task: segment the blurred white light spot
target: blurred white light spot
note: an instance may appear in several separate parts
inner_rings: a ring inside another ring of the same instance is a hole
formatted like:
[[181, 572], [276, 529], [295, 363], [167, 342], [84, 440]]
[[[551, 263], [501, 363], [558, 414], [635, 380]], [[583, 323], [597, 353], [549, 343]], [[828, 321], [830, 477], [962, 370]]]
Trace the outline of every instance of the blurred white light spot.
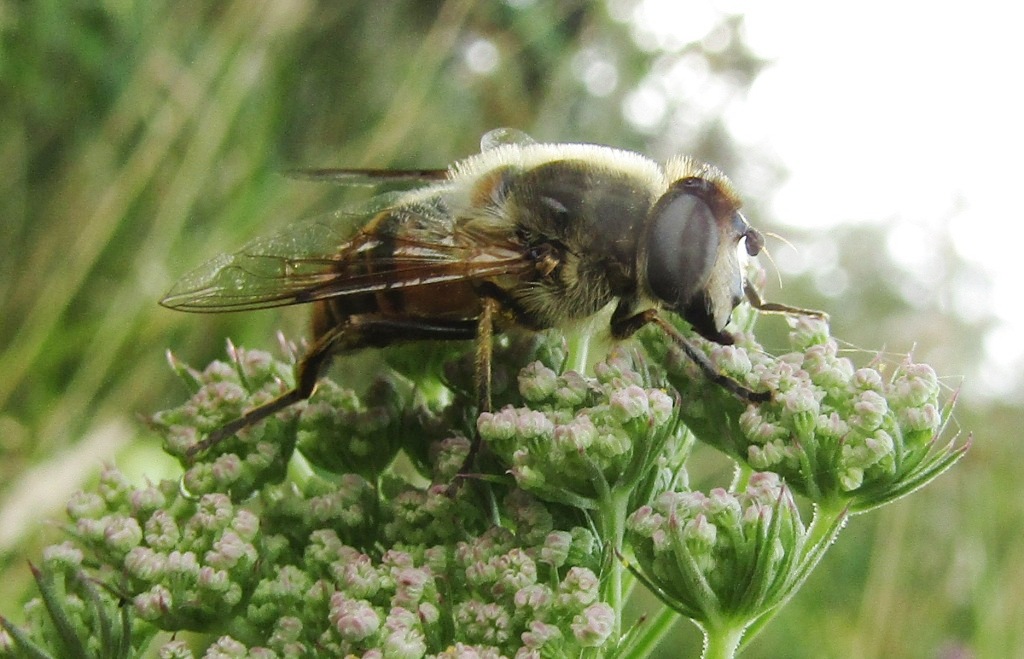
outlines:
[[1021, 341], [1019, 331], [1004, 325], [994, 328], [987, 332], [983, 340], [986, 357], [976, 376], [982, 381], [978, 382], [972, 381], [971, 389], [980, 389], [981, 393], [993, 396], [1008, 396], [1020, 382], [1019, 364], [1024, 360], [1024, 342]]
[[668, 108], [668, 102], [664, 94], [659, 90], [649, 85], [644, 85], [627, 95], [623, 103], [623, 112], [625, 119], [637, 129], [643, 131], [648, 132], [656, 128], [664, 118]]
[[787, 43], [792, 39], [793, 35], [791, 30], [782, 29], [780, 24], [784, 19], [774, 12], [770, 11], [747, 11], [740, 26], [740, 36], [746, 46], [761, 57], [772, 61], [787, 51]]
[[954, 248], [959, 255], [965, 259], [979, 263], [983, 263], [991, 258], [995, 251], [999, 249], [999, 245], [989, 231], [983, 229], [986, 223], [983, 218], [972, 212], [962, 212], [950, 219], [949, 230]]
[[500, 55], [498, 49], [490, 40], [482, 38], [475, 38], [465, 48], [463, 53], [465, 62], [468, 68], [475, 73], [480, 74], [487, 74], [493, 72], [497, 67], [500, 61]]
[[813, 278], [814, 285], [821, 294], [830, 298], [838, 298], [846, 291], [849, 285], [849, 277], [845, 270], [840, 268], [831, 268], [818, 271]]
[[950, 283], [950, 294], [954, 312], [959, 316], [969, 322], [983, 320], [994, 304], [990, 282], [977, 274], [966, 273]]
[[725, 52], [732, 43], [732, 32], [723, 25], [719, 24], [706, 35], [701, 42], [704, 49], [711, 53], [716, 54]]
[[677, 51], [688, 44], [701, 40], [712, 30], [721, 18], [720, 12], [708, 3], [689, 3], [676, 0], [642, 0], [635, 5], [630, 18], [634, 29], [634, 40], [640, 48], [650, 50]]
[[586, 48], [576, 55], [573, 62], [573, 68], [578, 79], [582, 81], [589, 94], [598, 97], [605, 97], [612, 93], [618, 85], [619, 77], [618, 69], [613, 62], [599, 53], [596, 49]]
[[699, 101], [700, 97], [712, 82], [712, 78], [706, 58], [699, 54], [693, 53], [681, 56], [658, 78], [660, 83], [664, 85], [670, 97], [674, 100], [690, 103]]
[[886, 241], [887, 252], [892, 260], [912, 272], [921, 273], [932, 264], [935, 257], [936, 242], [930, 233], [929, 227], [909, 222], [896, 222], [887, 234]]

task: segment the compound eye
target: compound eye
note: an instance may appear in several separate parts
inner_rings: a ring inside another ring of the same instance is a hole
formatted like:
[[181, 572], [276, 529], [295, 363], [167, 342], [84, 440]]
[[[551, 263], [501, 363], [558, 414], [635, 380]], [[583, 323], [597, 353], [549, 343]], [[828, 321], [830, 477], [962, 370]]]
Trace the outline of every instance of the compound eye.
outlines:
[[680, 309], [686, 306], [705, 285], [712, 271], [717, 255], [719, 244], [718, 224], [710, 207], [700, 198], [684, 187], [672, 189], [658, 201], [653, 209], [647, 236], [647, 281], [653, 294], [671, 308]]

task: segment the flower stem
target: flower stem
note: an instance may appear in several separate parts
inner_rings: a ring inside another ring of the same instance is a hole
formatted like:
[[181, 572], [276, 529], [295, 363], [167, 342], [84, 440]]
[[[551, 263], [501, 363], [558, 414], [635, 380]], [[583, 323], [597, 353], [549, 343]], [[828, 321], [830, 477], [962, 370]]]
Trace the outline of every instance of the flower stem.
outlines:
[[820, 502], [816, 507], [815, 514], [812, 518], [805, 543], [805, 548], [817, 548], [822, 543], [829, 544], [834, 540], [835, 536], [842, 527], [848, 512], [846, 508]]
[[623, 602], [623, 576], [624, 566], [621, 559], [623, 548], [624, 534], [630, 496], [630, 489], [617, 487], [612, 489], [601, 507], [602, 527], [610, 546], [606, 549], [607, 572], [603, 580], [604, 600], [615, 610], [615, 624], [611, 638], [618, 638], [621, 634]]
[[731, 659], [735, 657], [745, 630], [744, 626], [725, 624], [714, 629], [704, 629], [705, 639], [702, 659]]
[[580, 373], [585, 373], [588, 363], [590, 348], [590, 333], [586, 331], [574, 331], [567, 334], [567, 356], [565, 370]]

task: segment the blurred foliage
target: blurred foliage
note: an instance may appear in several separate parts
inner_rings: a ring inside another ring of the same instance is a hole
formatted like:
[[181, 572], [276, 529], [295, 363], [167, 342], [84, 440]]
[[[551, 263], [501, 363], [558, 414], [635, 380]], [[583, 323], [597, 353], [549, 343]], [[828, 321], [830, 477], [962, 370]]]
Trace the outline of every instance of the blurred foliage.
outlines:
[[[468, 0], [380, 2], [293, 0], [223, 2], [0, 0], [0, 347], [0, 601], [14, 603], [31, 580], [22, 558], [37, 553], [39, 518], [59, 515], [60, 503], [107, 458], [157, 479], [166, 467], [135, 415], [170, 406], [185, 396], [161, 356], [166, 347], [197, 364], [221, 354], [227, 335], [243, 345], [272, 347], [276, 328], [297, 336], [304, 330], [304, 310], [196, 317], [163, 310], [154, 303], [175, 278], [216, 253], [339, 203], [339, 189], [281, 177], [280, 171], [297, 166], [440, 166], [477, 150], [479, 135], [494, 126], [511, 125], [546, 140], [600, 142], [644, 151], [658, 158], [683, 150], [718, 164], [734, 176], [756, 224], [770, 228], [765, 203], [783, 175], [777, 163], [735, 145], [721, 119], [723, 107], [741, 97], [764, 64], [742, 44], [742, 18], [726, 17], [702, 40], [668, 53], [652, 50], [618, 16], [628, 15], [630, 0], [474, 3]], [[748, 656], [1011, 656], [1024, 654], [1020, 529], [1024, 522], [1013, 466], [1021, 464], [1021, 409], [968, 397], [957, 413], [961, 427], [978, 430], [974, 448], [963, 465], [915, 498], [851, 523], [854, 527], [804, 589], [749, 650]], [[806, 263], [786, 266], [787, 248], [775, 247], [787, 281], [783, 294], [770, 282], [769, 297], [829, 310], [836, 335], [848, 339], [866, 363], [879, 349], [907, 352], [953, 376], [970, 372], [980, 355], [979, 337], [989, 318], [957, 318], [949, 299], [956, 284], [974, 276], [946, 250], [934, 255], [932, 268], [913, 271], [895, 264], [887, 227], [877, 226], [792, 237]], [[672, 90], [680, 70], [701, 76], [717, 91], [712, 102]], [[667, 99], [668, 110], [635, 117], [638, 90]], [[697, 648], [695, 631], [679, 625], [681, 647]], [[785, 331], [780, 320], [766, 319], [765, 333]]]

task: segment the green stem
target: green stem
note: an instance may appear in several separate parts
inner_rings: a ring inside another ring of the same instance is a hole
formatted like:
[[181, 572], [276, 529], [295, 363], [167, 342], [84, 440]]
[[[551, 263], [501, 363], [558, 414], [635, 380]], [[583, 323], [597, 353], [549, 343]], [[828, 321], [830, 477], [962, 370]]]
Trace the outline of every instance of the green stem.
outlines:
[[625, 568], [620, 557], [622, 555], [625, 529], [630, 493], [629, 489], [616, 487], [612, 489], [600, 507], [602, 527], [609, 544], [606, 554], [607, 572], [603, 585], [604, 599], [615, 611], [615, 622], [612, 638], [621, 637], [623, 601], [623, 572]]
[[810, 524], [804, 544], [805, 552], [810, 551], [822, 542], [831, 543], [834, 539], [834, 535], [839, 531], [836, 527], [842, 517], [847, 515], [846, 507], [838, 507], [835, 503], [842, 503], [833, 501], [832, 503], [818, 503]]
[[581, 374], [585, 373], [588, 363], [590, 343], [590, 332], [586, 331], [575, 331], [567, 333], [567, 348], [566, 365], [565, 370], [570, 371], [574, 371]]
[[744, 491], [749, 483], [750, 478], [755, 471], [743, 462], [737, 460], [735, 468], [732, 482], [730, 486], [730, 491], [735, 492], [740, 492]]
[[744, 633], [744, 626], [723, 625], [714, 629], [704, 629], [705, 638], [704, 649], [701, 659], [731, 659], [735, 657]]

